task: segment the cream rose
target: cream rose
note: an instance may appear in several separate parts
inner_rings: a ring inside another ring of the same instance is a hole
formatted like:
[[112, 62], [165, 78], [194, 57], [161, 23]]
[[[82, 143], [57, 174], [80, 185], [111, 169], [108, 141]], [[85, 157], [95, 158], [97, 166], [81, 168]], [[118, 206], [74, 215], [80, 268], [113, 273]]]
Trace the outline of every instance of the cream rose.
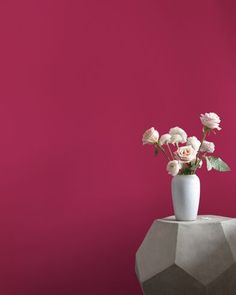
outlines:
[[216, 113], [212, 112], [209, 113], [201, 114], [200, 119], [203, 125], [208, 128], [211, 129], [216, 129], [221, 130], [221, 127], [220, 129], [219, 125], [221, 121], [220, 118]]
[[188, 137], [187, 141], [187, 145], [191, 145], [192, 146], [194, 150], [198, 151], [200, 147], [201, 143], [197, 138], [198, 137], [193, 136], [192, 137]]
[[[173, 142], [175, 139], [175, 143], [179, 142], [181, 143], [185, 143], [187, 140], [187, 135], [186, 133], [182, 128], [178, 127], [174, 127], [169, 130], [169, 134], [170, 134], [172, 138], [171, 139]], [[178, 135], [178, 140], [177, 142], [176, 139], [177, 138], [175, 135]]]
[[143, 144], [154, 144], [158, 143], [159, 136], [159, 132], [153, 127], [145, 131], [145, 134], [144, 132], [142, 140]]
[[176, 156], [181, 162], [186, 163], [193, 161], [196, 158], [197, 152], [191, 145], [186, 145], [188, 146], [179, 147], [177, 151], [175, 153]]
[[164, 134], [160, 137], [159, 142], [159, 143], [162, 147], [163, 144], [166, 144], [170, 142], [171, 136], [170, 134]]
[[215, 150], [215, 144], [212, 142], [211, 142], [204, 140], [201, 147], [200, 151], [202, 152], [213, 153]]
[[173, 176], [177, 175], [178, 174], [180, 169], [181, 169], [181, 163], [180, 165], [179, 161], [175, 160], [168, 162], [167, 166], [166, 170], [167, 168], [168, 174], [169, 174]]

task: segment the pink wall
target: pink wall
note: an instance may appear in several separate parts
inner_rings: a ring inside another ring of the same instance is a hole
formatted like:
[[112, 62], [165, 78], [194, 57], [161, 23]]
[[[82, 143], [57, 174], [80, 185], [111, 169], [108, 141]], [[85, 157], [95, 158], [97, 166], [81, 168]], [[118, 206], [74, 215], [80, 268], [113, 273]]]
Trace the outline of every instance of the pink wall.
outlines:
[[235, 161], [232, 156], [236, 141], [235, 129], [236, 69], [236, 1], [192, 1], [82, 0], [74, 1], [64, 0], [16, 1], [2, 1], [0, 13], [1, 30], [0, 81], [0, 235], [0, 261], [0, 295], [90, 295], [94, 294], [121, 295], [141, 294], [134, 272], [134, 255], [153, 219], [172, 214], [170, 194], [170, 178], [165, 171], [165, 161], [161, 158], [154, 158], [151, 148], [142, 146], [141, 139], [144, 130], [154, 125], [162, 134], [175, 125], [185, 128], [189, 135], [201, 135], [199, 116], [201, 112], [216, 111], [222, 118], [222, 131], [210, 138], [217, 144], [217, 154], [229, 163], [233, 171], [228, 174], [207, 173], [203, 170], [199, 172], [202, 183], [202, 195], [200, 213], [236, 216]]

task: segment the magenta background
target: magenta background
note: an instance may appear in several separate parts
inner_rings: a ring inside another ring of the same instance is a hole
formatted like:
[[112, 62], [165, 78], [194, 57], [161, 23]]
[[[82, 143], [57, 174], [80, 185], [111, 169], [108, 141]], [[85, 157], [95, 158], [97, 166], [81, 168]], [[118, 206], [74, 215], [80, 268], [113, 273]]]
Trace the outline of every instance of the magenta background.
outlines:
[[163, 158], [154, 158], [152, 149], [141, 145], [141, 136], [148, 127], [155, 126], [162, 134], [178, 124], [190, 134], [201, 135], [199, 116], [201, 112], [216, 111], [222, 118], [222, 131], [208, 139], [216, 142], [216, 153], [229, 163], [233, 171], [226, 174], [206, 173], [205, 166], [200, 173], [202, 188], [200, 213], [207, 213], [232, 216], [236, 216], [235, 155], [236, 41], [236, 1], [162, 1], [152, 0], [88, 1], [51, 0], [35, 1], [10, 1], [2, 1], [0, 13], [1, 49], [0, 76], [0, 225], [0, 275], [0, 295], [104, 294], [121, 295], [141, 294], [134, 272], [134, 255], [153, 219], [172, 214], [170, 194], [170, 178], [165, 171], [165, 162]]

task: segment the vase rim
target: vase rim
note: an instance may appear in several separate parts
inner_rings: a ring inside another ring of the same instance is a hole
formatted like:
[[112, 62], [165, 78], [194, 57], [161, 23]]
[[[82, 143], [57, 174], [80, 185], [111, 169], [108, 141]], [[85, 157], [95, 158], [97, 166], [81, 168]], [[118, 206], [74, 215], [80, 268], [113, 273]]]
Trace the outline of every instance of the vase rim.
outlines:
[[182, 174], [178, 174], [173, 177], [179, 176], [177, 177], [187, 177], [185, 176], [190, 177], [194, 177], [198, 175], [196, 174], [190, 174], [186, 175]]

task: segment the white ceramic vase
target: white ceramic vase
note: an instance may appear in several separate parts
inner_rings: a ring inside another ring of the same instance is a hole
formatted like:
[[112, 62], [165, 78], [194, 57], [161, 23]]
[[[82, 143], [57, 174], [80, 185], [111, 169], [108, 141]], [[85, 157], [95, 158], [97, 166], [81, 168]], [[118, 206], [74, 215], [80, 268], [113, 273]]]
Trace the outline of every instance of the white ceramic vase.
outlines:
[[175, 213], [176, 220], [183, 221], [193, 221], [197, 219], [198, 210], [199, 206], [200, 194], [200, 181], [197, 175], [175, 175], [172, 180], [172, 198], [174, 210], [174, 215]]

